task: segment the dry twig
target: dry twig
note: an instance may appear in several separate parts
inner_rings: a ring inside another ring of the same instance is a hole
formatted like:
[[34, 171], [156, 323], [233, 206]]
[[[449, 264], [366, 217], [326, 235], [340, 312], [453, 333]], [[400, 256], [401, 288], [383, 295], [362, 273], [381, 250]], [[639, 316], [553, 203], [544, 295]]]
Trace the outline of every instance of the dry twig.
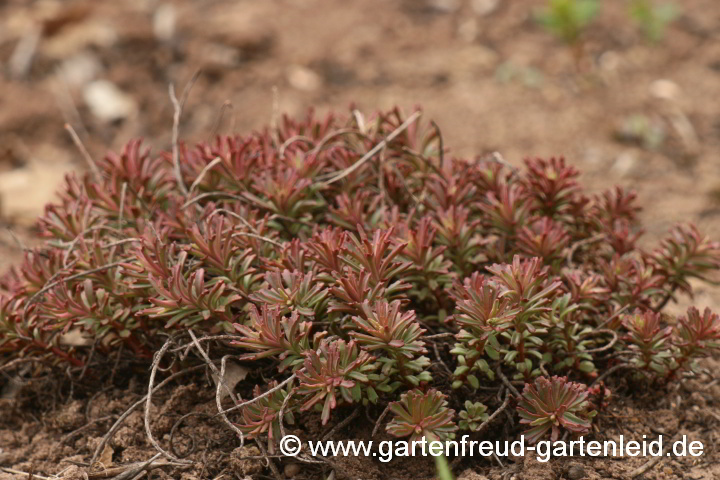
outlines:
[[69, 133], [74, 143], [80, 152], [96, 179], [100, 180], [102, 174], [74, 129], [69, 123], [66, 123], [64, 127]]
[[185, 464], [192, 463], [178, 458], [176, 456], [162, 448], [154, 437], [150, 425], [150, 411], [152, 404], [152, 395], [154, 391], [154, 382], [158, 367], [164, 355], [170, 346], [174, 342], [172, 338], [169, 338], [162, 347], [155, 355], [152, 366], [150, 378], [148, 384], [148, 393], [145, 398], [145, 407], [144, 422], [146, 434], [150, 442], [156, 450], [166, 457], [176, 462]]
[[347, 417], [342, 421], [336, 425], [322, 437], [320, 441], [323, 442], [332, 437], [335, 433], [349, 424], [357, 417], [360, 412], [360, 406], [354, 410], [352, 414]]
[[417, 111], [409, 117], [399, 126], [384, 139], [377, 144], [361, 158], [351, 166], [339, 172], [328, 180], [320, 183], [320, 186], [325, 187], [346, 177], [355, 171], [386, 147], [388, 143], [398, 136], [421, 116], [422, 112]]
[[517, 389], [512, 384], [504, 374], [499, 366], [496, 370], [497, 375], [498, 375], [503, 383], [517, 398], [521, 398], [521, 395]]
[[181, 115], [190, 92], [200, 73], [198, 69], [193, 75], [188, 83], [184, 88], [182, 96], [180, 100], [177, 99], [174, 86], [171, 82], [169, 86], [169, 95], [174, 109], [172, 135], [172, 157], [176, 180], [180, 189], [184, 195], [188, 195], [188, 190], [184, 183], [180, 167], [178, 141], [179, 143], [179, 127]]

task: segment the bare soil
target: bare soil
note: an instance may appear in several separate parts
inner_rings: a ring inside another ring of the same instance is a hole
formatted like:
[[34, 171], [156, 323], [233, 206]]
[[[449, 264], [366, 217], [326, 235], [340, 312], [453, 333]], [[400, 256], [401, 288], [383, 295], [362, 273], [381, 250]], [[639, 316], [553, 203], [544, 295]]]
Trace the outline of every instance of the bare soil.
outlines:
[[[312, 106], [321, 113], [355, 105], [367, 112], [399, 105], [407, 110], [418, 104], [442, 127], [445, 143], [459, 157], [498, 151], [511, 163], [519, 166], [525, 156], [563, 155], [584, 172], [583, 182], [594, 191], [619, 183], [636, 189], [645, 208], [646, 241], [653, 242], [677, 221], [691, 221], [715, 238], [720, 238], [720, 34], [720, 4], [713, 0], [684, 0], [681, 15], [658, 46], [645, 40], [626, 14], [626, 1], [604, 2], [602, 15], [588, 31], [583, 62], [576, 64], [568, 49], [532, 22], [532, 12], [543, 0], [363, 0], [168, 1], [10, 0], [0, 4], [0, 222], [25, 244], [35, 243], [33, 222], [66, 172], [86, 167], [62, 124], [72, 125], [93, 157], [141, 135], [154, 148], [169, 147], [173, 112], [167, 91], [172, 82], [180, 92], [197, 68], [204, 70], [192, 91], [182, 119], [181, 137], [188, 142], [207, 140], [214, 133], [242, 132], [268, 125], [275, 111], [301, 116]], [[61, 473], [63, 478], [105, 478], [118, 466], [149, 459], [155, 453], [144, 433], [142, 407], [129, 416], [114, 436], [101, 464], [87, 465], [98, 442], [118, 416], [147, 392], [147, 371], [126, 361], [111, 383], [105, 371], [102, 382], [41, 373], [10, 398], [0, 400], [0, 465], [25, 474], [0, 473], [0, 479], [42, 477]], [[704, 379], [686, 381], [673, 391], [658, 390], [630, 378], [610, 381], [614, 400], [596, 421], [596, 438], [688, 435], [706, 445], [706, 454], [698, 459], [667, 458], [644, 474], [645, 479], [720, 479], [716, 432], [720, 419], [720, 384]], [[216, 419], [197, 414], [184, 420], [171, 438], [176, 450], [196, 462], [192, 467], [160, 466], [147, 475], [153, 478], [273, 478], [261, 460], [241, 458], [259, 454], [251, 445], [238, 451], [238, 440]], [[624, 478], [648, 459], [557, 459], [542, 465], [529, 456], [524, 459], [464, 459], [457, 470], [464, 479]], [[328, 465], [289, 466], [289, 460], [275, 460], [281, 475], [314, 480], [335, 471], [339, 478], [426, 478], [433, 469], [430, 460], [400, 460], [386, 466], [375, 459], [345, 458]], [[214, 413], [214, 393], [205, 376], [186, 378], [154, 396], [153, 433], [168, 448], [174, 423], [186, 412]], [[0, 267], [6, 267], [21, 255], [20, 245], [6, 228], [0, 231]], [[720, 290], [698, 284], [695, 305], [720, 309]], [[371, 433], [353, 424], [337, 432], [336, 438], [368, 438]], [[307, 422], [297, 433], [305, 438], [318, 432], [317, 422]], [[502, 437], [508, 419], [500, 419], [488, 435]], [[668, 310], [680, 311], [691, 302], [685, 299]], [[718, 360], [708, 360], [709, 371], [717, 372]], [[371, 410], [366, 415], [375, 420], [382, 412]], [[0, 378], [7, 392], [10, 379]]]

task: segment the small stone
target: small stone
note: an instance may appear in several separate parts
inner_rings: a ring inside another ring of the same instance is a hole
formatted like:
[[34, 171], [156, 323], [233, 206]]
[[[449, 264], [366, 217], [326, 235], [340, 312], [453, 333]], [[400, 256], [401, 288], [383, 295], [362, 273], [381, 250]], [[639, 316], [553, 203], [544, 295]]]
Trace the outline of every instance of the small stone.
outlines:
[[293, 478], [298, 475], [301, 471], [302, 469], [300, 464], [295, 463], [291, 463], [286, 465], [285, 464], [284, 470], [283, 472], [286, 478]]
[[29, 226], [35, 224], [37, 216], [42, 214], [46, 204], [54, 201], [56, 190], [62, 181], [63, 176], [75, 168], [66, 152], [49, 144], [41, 144], [34, 147], [28, 160], [24, 167], [0, 173], [0, 215], [4, 219], [20, 225]]
[[613, 51], [606, 51], [600, 55], [598, 62], [600, 67], [603, 71], [610, 72], [616, 72], [619, 68], [621, 66], [622, 60], [621, 56], [617, 53]]
[[458, 0], [428, 0], [428, 6], [433, 9], [439, 12], [444, 13], [451, 13], [457, 11], [461, 6], [461, 2]]
[[71, 56], [63, 61], [60, 66], [60, 71], [65, 81], [71, 87], [82, 87], [96, 78], [96, 77], [102, 70], [102, 66], [99, 60], [94, 54], [84, 51]]
[[159, 40], [165, 42], [172, 40], [175, 34], [177, 16], [175, 6], [169, 3], [160, 4], [153, 15], [153, 35]]
[[635, 168], [637, 163], [636, 157], [633, 153], [629, 152], [623, 152], [617, 157], [610, 170], [622, 177], [630, 176]]
[[108, 20], [88, 20], [65, 26], [54, 36], [47, 38], [43, 38], [40, 48], [44, 56], [59, 60], [88, 49], [103, 50], [110, 48], [118, 41], [119, 36], [114, 27]]
[[472, 0], [470, 3], [471, 7], [475, 14], [480, 16], [484, 16], [489, 14], [496, 10], [500, 3], [500, 0]]
[[699, 392], [696, 391], [691, 393], [690, 398], [690, 402], [694, 404], [694, 406], [702, 408], [706, 408], [707, 406], [707, 399]]
[[85, 102], [93, 114], [102, 121], [108, 122], [112, 122], [128, 118], [136, 112], [136, 105], [133, 99], [128, 95], [122, 91], [112, 82], [105, 80], [97, 80], [87, 85], [83, 92]]
[[652, 82], [649, 88], [650, 93], [653, 97], [664, 100], [676, 100], [679, 96], [681, 88], [674, 82], [666, 79], [660, 79]]
[[212, 42], [201, 46], [202, 52], [200, 56], [203, 61], [203, 68], [208, 68], [211, 70], [220, 70], [234, 68], [240, 63], [242, 55], [239, 49], [225, 45], [221, 43]]
[[292, 87], [298, 90], [308, 92], [318, 90], [322, 85], [322, 78], [312, 70], [303, 66], [295, 65], [290, 68], [287, 75], [288, 81]]
[[567, 475], [568, 480], [579, 480], [586, 477], [586, 473], [584, 469], [581, 465], [572, 465], [568, 468]]
[[82, 480], [89, 476], [78, 466], [74, 465], [70, 465], [68, 468], [64, 469], [61, 478], [63, 480]]
[[477, 20], [474, 18], [470, 18], [459, 24], [458, 30], [458, 34], [460, 38], [464, 41], [468, 43], [473, 43], [477, 38], [479, 31]]
[[62, 345], [72, 347], [85, 347], [89, 346], [93, 344], [93, 339], [80, 328], [74, 328], [65, 333], [60, 335], [59, 342]]

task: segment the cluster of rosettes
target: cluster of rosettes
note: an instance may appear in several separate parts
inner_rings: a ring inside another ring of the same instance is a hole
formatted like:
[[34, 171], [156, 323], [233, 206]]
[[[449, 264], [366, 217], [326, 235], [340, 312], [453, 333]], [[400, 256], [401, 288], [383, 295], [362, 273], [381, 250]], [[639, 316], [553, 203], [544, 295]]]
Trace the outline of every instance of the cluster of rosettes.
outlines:
[[[500, 385], [497, 372], [528, 384], [519, 415], [533, 426], [533, 438], [562, 427], [576, 434], [587, 430], [583, 384], [620, 361], [662, 382], [694, 367], [694, 360], [719, 347], [720, 325], [717, 315], [693, 310], [676, 322], [666, 322], [659, 310], [678, 292], [690, 293], [689, 278], [704, 278], [720, 266], [720, 248], [691, 226], [679, 226], [653, 251], [640, 250], [635, 195], [620, 188], [587, 197], [577, 182], [578, 172], [561, 158], [527, 160], [523, 172], [508, 165], [498, 156], [470, 159], [450, 158], [437, 128], [421, 121], [419, 111], [408, 117], [395, 110], [368, 118], [354, 110], [346, 121], [332, 116], [295, 121], [285, 117], [278, 129], [241, 136], [216, 138], [215, 142], [153, 155], [136, 140], [97, 163], [97, 173], [69, 176], [56, 204], [49, 205], [38, 223], [46, 245], [26, 252], [24, 263], [3, 276], [0, 306], [0, 358], [36, 357], [81, 367], [93, 357], [111, 356], [120, 346], [148, 361], [168, 334], [180, 336], [189, 332], [229, 335], [241, 361], [272, 368], [277, 382], [294, 375], [292, 382], [237, 413], [237, 423], [246, 434], [277, 437], [280, 415], [286, 419], [316, 408], [325, 424], [339, 405], [391, 402], [390, 434], [447, 439], [456, 429], [453, 406], [462, 409], [460, 427], [476, 433], [487, 419], [486, 406], [476, 401], [474, 389]], [[463, 389], [463, 400], [449, 405], [443, 385]], [[70, 330], [85, 335], [86, 342], [66, 341]], [[549, 402], [560, 402], [557, 413], [548, 413]]]

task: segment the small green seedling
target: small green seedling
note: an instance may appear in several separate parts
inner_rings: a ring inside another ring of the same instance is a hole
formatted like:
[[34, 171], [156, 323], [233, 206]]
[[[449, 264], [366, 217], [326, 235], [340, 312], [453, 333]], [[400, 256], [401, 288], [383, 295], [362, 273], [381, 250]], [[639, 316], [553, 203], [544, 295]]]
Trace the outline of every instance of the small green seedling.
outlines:
[[640, 28], [648, 40], [654, 43], [661, 42], [664, 38], [666, 29], [669, 24], [679, 16], [680, 12], [680, 8], [676, 5], [672, 3], [655, 4], [650, 0], [632, 0], [630, 7], [630, 15]]
[[580, 60], [583, 52], [582, 43], [583, 32], [599, 13], [601, 3], [597, 0], [549, 0], [548, 5], [536, 13], [535, 17], [537, 22], [572, 48], [577, 64]]

